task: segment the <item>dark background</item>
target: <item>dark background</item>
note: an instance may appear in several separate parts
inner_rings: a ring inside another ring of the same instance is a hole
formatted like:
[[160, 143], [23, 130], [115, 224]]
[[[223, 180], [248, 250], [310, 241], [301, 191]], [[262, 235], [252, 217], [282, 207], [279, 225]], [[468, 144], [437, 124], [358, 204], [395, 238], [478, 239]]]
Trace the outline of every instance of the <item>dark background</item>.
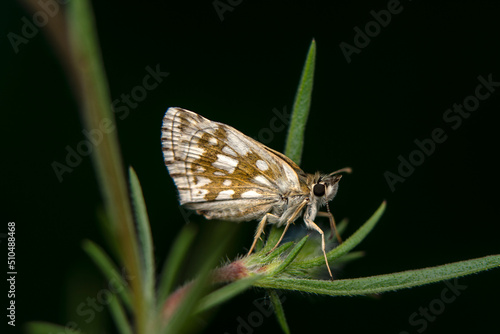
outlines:
[[[312, 38], [318, 43], [313, 99], [307, 127], [302, 166], [305, 171], [330, 171], [350, 165], [355, 171], [342, 179], [339, 194], [330, 206], [337, 218], [350, 217], [349, 234], [354, 232], [386, 198], [388, 208], [376, 229], [360, 246], [366, 257], [345, 267], [338, 277], [360, 277], [426, 267], [499, 253], [498, 198], [494, 184], [498, 181], [498, 122], [500, 86], [455, 131], [442, 120], [445, 111], [474, 93], [480, 76], [500, 82], [499, 5], [498, 1], [401, 1], [402, 10], [348, 63], [339, 46], [342, 41], [354, 45], [355, 27], [362, 29], [373, 18], [369, 11], [386, 9], [389, 1], [335, 2], [327, 4], [317, 1], [243, 1], [219, 17], [212, 2], [153, 1], [137, 2], [110, 1], [93, 3], [102, 52], [112, 98], [117, 99], [142, 83], [148, 65], [170, 74], [123, 118], [117, 120], [121, 149], [126, 164], [135, 167], [142, 185], [153, 230], [156, 260], [162, 263], [177, 232], [185, 223], [177, 205], [175, 188], [163, 165], [160, 143], [161, 121], [166, 108], [177, 105], [230, 125], [257, 139], [261, 130], [270, 127], [274, 109], [290, 111], [305, 57]], [[1, 72], [2, 234], [9, 220], [17, 223], [17, 324], [36, 319], [65, 324], [69, 321], [84, 322], [75, 312], [75, 306], [104, 287], [100, 274], [80, 248], [83, 238], [107, 245], [98, 228], [96, 212], [103, 207], [89, 156], [59, 183], [51, 165], [55, 161], [64, 163], [67, 145], [73, 148], [84, 138], [78, 108], [64, 70], [45, 35], [39, 33], [15, 53], [6, 36], [8, 32], [20, 33], [24, 16], [30, 20], [32, 15], [16, 2], [2, 3], [2, 67]], [[378, 299], [360, 297], [336, 298], [287, 292], [284, 306], [292, 333], [314, 332], [359, 333], [367, 332], [416, 333], [424, 327], [408, 323], [411, 314], [440, 300], [444, 282], [383, 295]], [[424, 328], [427, 333], [498, 332], [499, 270], [458, 279], [467, 288]], [[222, 306], [207, 327], [206, 333], [237, 333], [238, 317], [246, 318], [257, 309], [251, 302], [264, 298], [265, 291], [254, 288]], [[430, 138], [433, 129], [442, 127], [448, 138], [392, 192], [385, 179], [384, 172], [397, 173], [399, 154], [406, 158], [417, 148], [413, 141]], [[255, 222], [241, 224], [228, 258], [244, 253], [251, 243]], [[252, 332], [257, 333], [280, 332], [273, 315]], [[274, 132], [272, 141], [262, 140], [270, 147], [282, 151], [287, 132]], [[195, 225], [208, 226], [213, 223], [195, 217]]]

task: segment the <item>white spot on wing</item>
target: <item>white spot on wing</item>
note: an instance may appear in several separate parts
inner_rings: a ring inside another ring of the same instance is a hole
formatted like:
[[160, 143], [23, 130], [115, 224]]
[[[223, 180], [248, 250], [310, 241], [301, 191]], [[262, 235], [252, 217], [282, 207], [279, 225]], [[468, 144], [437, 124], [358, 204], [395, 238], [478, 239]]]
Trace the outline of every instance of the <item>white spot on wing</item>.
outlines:
[[224, 180], [223, 183], [224, 186], [230, 186], [232, 182], [231, 180]]
[[265, 177], [261, 175], [257, 175], [259, 176], [255, 176], [253, 180], [257, 183], [263, 185], [270, 187], [273, 187], [273, 184]]
[[238, 164], [238, 160], [232, 158], [225, 155], [219, 154], [217, 154], [217, 161], [211, 164], [216, 168], [225, 170], [230, 174], [232, 174]]
[[284, 174], [288, 181], [287, 183], [290, 185], [297, 186], [299, 185], [299, 182], [298, 177], [295, 171], [287, 164], [282, 164], [282, 167], [284, 171]]
[[231, 155], [235, 157], [237, 157], [238, 156], [235, 151], [228, 146], [224, 146], [222, 149], [222, 152], [226, 154]]
[[230, 132], [228, 132], [227, 137], [227, 141], [230, 145], [232, 149], [236, 151], [239, 155], [243, 156], [247, 155], [250, 151], [249, 146], [239, 138], [237, 136]]
[[211, 145], [217, 145], [218, 143], [217, 139], [213, 137], [210, 137], [209, 142]]
[[217, 197], [216, 196], [216, 200], [220, 200], [231, 199], [233, 194], [235, 193], [234, 190], [223, 190], [225, 191], [220, 191]]
[[208, 194], [209, 191], [206, 189], [198, 189], [193, 192], [193, 199], [196, 200], [204, 199], [205, 195]]
[[179, 190], [180, 201], [182, 205], [182, 203], [185, 203], [191, 201], [191, 196], [189, 191], [187, 190]]
[[212, 182], [210, 179], [202, 176], [198, 176], [194, 179], [198, 182], [195, 183], [196, 187], [203, 187], [208, 184]]
[[265, 171], [269, 169], [269, 167], [267, 163], [265, 161], [261, 160], [257, 160], [256, 163], [257, 168], [262, 171]]
[[262, 195], [252, 190], [248, 191], [247, 191], [241, 194], [241, 198], [254, 198], [261, 197]]

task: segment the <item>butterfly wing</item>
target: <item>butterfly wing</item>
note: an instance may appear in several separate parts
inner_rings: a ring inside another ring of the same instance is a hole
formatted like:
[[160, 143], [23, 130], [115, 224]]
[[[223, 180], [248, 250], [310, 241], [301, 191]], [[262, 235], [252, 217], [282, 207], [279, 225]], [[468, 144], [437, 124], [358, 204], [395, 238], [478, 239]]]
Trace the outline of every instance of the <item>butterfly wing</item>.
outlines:
[[227, 125], [209, 120], [193, 112], [179, 108], [169, 108], [164, 116], [162, 131], [162, 146], [165, 164], [179, 191], [180, 203], [197, 210], [208, 218], [222, 218], [230, 220], [247, 220], [254, 219], [269, 211], [278, 202], [283, 201], [283, 196], [291, 191], [300, 191], [301, 187], [297, 171], [301, 172], [299, 167], [285, 160], [269, 148]]

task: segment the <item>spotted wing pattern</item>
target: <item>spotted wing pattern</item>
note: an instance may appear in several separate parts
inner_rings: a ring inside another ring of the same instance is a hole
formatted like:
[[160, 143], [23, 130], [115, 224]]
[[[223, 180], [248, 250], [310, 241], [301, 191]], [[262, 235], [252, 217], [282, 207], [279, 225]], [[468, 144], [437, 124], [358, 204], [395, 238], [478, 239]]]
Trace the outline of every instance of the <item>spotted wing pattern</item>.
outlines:
[[270, 211], [277, 203], [283, 200], [283, 195], [304, 190], [299, 177], [303, 171], [289, 159], [227, 125], [209, 120], [191, 111], [179, 108], [169, 108], [164, 116], [162, 130], [162, 147], [165, 164], [179, 191], [180, 203], [199, 212], [209, 218], [218, 218], [237, 221], [255, 219]]

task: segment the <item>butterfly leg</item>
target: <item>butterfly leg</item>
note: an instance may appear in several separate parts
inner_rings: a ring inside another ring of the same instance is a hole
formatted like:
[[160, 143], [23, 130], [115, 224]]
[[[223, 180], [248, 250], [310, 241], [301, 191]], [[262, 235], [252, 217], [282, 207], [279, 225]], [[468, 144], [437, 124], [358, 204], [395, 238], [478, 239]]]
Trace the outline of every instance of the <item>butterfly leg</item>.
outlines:
[[342, 240], [337, 230], [334, 217], [333, 216], [330, 212], [319, 212], [318, 211], [317, 216], [326, 217], [328, 217], [330, 222], [331, 230], [331, 234], [329, 238], [330, 239], [332, 239], [335, 232], [335, 234], [339, 243], [342, 243]]
[[290, 225], [293, 220], [289, 219], [291, 220], [288, 220], [285, 226], [283, 233], [282, 233], [280, 238], [275, 245], [268, 253], [270, 253], [276, 249], [277, 247], [281, 242]]
[[266, 213], [260, 222], [259, 222], [255, 235], [254, 240], [248, 253], [247, 252], [247, 256], [250, 255], [255, 247], [258, 240], [264, 229], [267, 222], [268, 218], [272, 217], [273, 218], [279, 219], [279, 217], [269, 213], [267, 213], [267, 215]]
[[326, 265], [327, 268], [330, 276], [333, 281], [333, 276], [329, 266], [325, 248], [325, 242], [324, 233], [312, 220], [308, 219], [306, 221], [308, 228], [314, 229], [315, 230], [319, 233], [320, 233], [322, 240], [322, 249]]
[[273, 248], [267, 253], [269, 253], [275, 250], [281, 242], [291, 223], [294, 222], [297, 216], [302, 210], [307, 203], [306, 199], [305, 201], [304, 201], [300, 204], [287, 221], [285, 227], [285, 228], [280, 238]]

